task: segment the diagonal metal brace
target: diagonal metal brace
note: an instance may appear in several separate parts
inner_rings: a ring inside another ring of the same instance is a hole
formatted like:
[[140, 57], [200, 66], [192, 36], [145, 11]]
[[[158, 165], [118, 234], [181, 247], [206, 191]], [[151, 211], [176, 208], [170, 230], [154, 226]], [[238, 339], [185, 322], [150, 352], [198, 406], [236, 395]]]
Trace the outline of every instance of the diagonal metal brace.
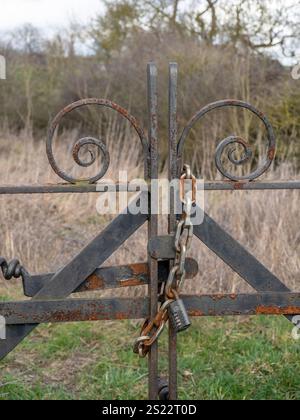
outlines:
[[[252, 287], [259, 292], [290, 292], [290, 289], [283, 283], [261, 263], [237, 241], [225, 231], [211, 218], [204, 212], [204, 222], [200, 225], [194, 226], [194, 233], [201, 241], [238, 274]], [[292, 321], [292, 316], [287, 316], [288, 320]]]
[[[132, 215], [128, 209], [127, 213], [121, 214], [92, 241], [76, 256], [70, 262], [54, 275], [50, 281], [34, 296], [33, 300], [50, 299], [62, 299], [68, 296], [81, 285], [84, 280], [88, 277], [100, 266], [138, 229], [146, 222], [148, 215], [142, 214]], [[6, 330], [6, 340], [0, 340], [0, 360], [2, 359], [18, 345], [38, 324], [9, 325]], [[149, 193], [143, 192], [134, 200], [137, 207], [139, 207], [139, 200], [145, 199], [144, 195]]]

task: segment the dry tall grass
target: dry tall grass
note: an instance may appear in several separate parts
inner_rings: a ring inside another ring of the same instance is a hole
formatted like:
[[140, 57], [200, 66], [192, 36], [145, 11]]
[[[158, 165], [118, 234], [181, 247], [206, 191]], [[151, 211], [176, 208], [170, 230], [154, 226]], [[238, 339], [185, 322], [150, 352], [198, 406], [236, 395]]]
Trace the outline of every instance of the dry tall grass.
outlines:
[[[109, 219], [96, 213], [97, 194], [69, 195], [0, 196], [0, 255], [9, 258], [18, 257], [31, 273], [46, 272], [56, 270], [70, 259], [108, 223]], [[206, 192], [206, 211], [292, 289], [299, 290], [300, 261], [299, 256], [300, 246], [299, 221], [299, 191], [267, 191], [263, 192]], [[58, 181], [47, 162], [44, 142], [21, 136], [16, 137], [8, 133], [3, 133], [0, 140], [0, 184], [18, 184], [54, 182]], [[200, 272], [197, 278], [192, 281], [188, 280], [186, 288], [187, 292], [230, 292], [251, 290], [247, 285], [210, 251], [195, 238], [191, 255], [199, 262]], [[114, 179], [118, 169], [127, 169], [131, 178], [143, 172], [137, 140], [130, 136], [130, 144], [120, 132], [118, 137], [112, 131], [106, 138], [112, 157], [111, 168], [107, 177]], [[142, 261], [146, 259], [146, 225], [123, 245], [121, 249], [106, 262], [107, 265]], [[70, 137], [77, 137], [75, 133], [64, 133], [57, 150], [66, 168], [70, 163], [68, 146]], [[10, 282], [0, 281], [0, 294], [18, 297], [22, 296], [18, 279]], [[295, 179], [296, 175], [290, 165], [282, 165], [279, 169], [270, 172], [267, 176], [273, 179]], [[136, 290], [129, 293], [144, 293], [144, 290]], [[124, 152], [119, 153], [120, 147]]]

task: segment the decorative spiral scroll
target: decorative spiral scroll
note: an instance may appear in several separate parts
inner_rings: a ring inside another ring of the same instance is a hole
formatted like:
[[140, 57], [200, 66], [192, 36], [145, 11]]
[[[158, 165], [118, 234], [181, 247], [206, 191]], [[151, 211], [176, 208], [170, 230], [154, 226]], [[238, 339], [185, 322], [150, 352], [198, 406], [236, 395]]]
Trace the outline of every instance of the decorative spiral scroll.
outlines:
[[2, 257], [0, 257], [0, 267], [2, 271], [3, 275], [6, 280], [10, 280], [13, 278], [18, 278], [22, 277], [23, 281], [26, 277], [30, 276], [29, 274], [24, 267], [20, 264], [19, 260], [15, 259], [9, 262], [7, 262], [7, 260]]
[[267, 131], [268, 147], [266, 158], [260, 167], [248, 175], [238, 177], [226, 171], [223, 164], [222, 159], [223, 155], [230, 145], [238, 145], [242, 146], [244, 153], [241, 159], [235, 159], [235, 147], [228, 148], [227, 157], [232, 164], [237, 165], [243, 165], [252, 157], [253, 153], [250, 146], [243, 138], [236, 136], [231, 136], [222, 140], [217, 147], [215, 155], [215, 161], [217, 168], [222, 174], [225, 177], [234, 181], [251, 181], [259, 177], [270, 167], [275, 155], [275, 148], [276, 144], [274, 131], [269, 121], [266, 116], [254, 107], [246, 102], [234, 100], [225, 100], [212, 103], [202, 109], [193, 116], [184, 130], [178, 144], [178, 159], [181, 161], [184, 144], [191, 130], [198, 121], [211, 111], [226, 107], [238, 107], [247, 109], [257, 116], [263, 123]]
[[57, 114], [50, 126], [47, 139], [46, 150], [49, 162], [52, 168], [57, 175], [64, 180], [70, 183], [83, 182], [95, 183], [104, 176], [108, 169], [110, 162], [110, 157], [105, 145], [101, 140], [90, 137], [85, 137], [76, 141], [73, 147], [72, 153], [75, 163], [82, 167], [88, 167], [93, 165], [96, 161], [96, 154], [91, 148], [87, 148], [91, 158], [85, 161], [80, 158], [80, 152], [83, 147], [90, 146], [97, 147], [102, 154], [103, 158], [103, 162], [101, 170], [98, 174], [92, 177], [81, 179], [77, 179], [69, 175], [59, 168], [54, 157], [53, 148], [53, 139], [57, 129], [63, 117], [75, 110], [84, 106], [95, 105], [113, 109], [129, 121], [137, 133], [142, 143], [145, 158], [147, 158], [149, 153], [149, 148], [148, 143], [143, 131], [138, 124], [135, 118], [129, 114], [129, 112], [118, 105], [108, 100], [93, 98], [88, 98], [72, 103]]
[[88, 167], [94, 164], [96, 160], [96, 156], [93, 150], [88, 149], [90, 156], [90, 160], [84, 162], [80, 157], [80, 152], [83, 147], [92, 145], [97, 147], [103, 155], [103, 159], [104, 163], [103, 162], [102, 168], [99, 174], [94, 177], [89, 179], [91, 183], [95, 182], [104, 176], [109, 166], [110, 162], [110, 157], [109, 153], [106, 148], [106, 145], [100, 140], [96, 139], [92, 137], [86, 137], [76, 141], [73, 147], [72, 153], [74, 161], [81, 167]]

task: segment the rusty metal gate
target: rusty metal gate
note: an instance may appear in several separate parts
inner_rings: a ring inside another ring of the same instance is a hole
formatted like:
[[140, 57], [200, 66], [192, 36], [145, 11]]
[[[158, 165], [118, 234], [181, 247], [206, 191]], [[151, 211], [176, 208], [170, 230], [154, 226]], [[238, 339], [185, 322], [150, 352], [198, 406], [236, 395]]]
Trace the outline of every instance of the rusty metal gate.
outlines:
[[[176, 63], [169, 63], [169, 180], [180, 179], [180, 194], [183, 210], [180, 217], [175, 210], [174, 195], [170, 193], [170, 212], [168, 220], [168, 232], [163, 236], [158, 236], [158, 215], [151, 212], [132, 214], [128, 211], [121, 214], [75, 257], [55, 273], [39, 275], [30, 275], [17, 259], [9, 262], [0, 257], [0, 264], [5, 279], [22, 278], [24, 295], [32, 299], [14, 302], [0, 302], [0, 315], [5, 318], [7, 327], [5, 340], [0, 340], [0, 358], [1, 360], [41, 323], [135, 319], [146, 318], [140, 335], [134, 343], [134, 351], [143, 357], [147, 355], [149, 360], [149, 399], [177, 399], [177, 333], [189, 326], [189, 316], [257, 315], [285, 315], [291, 322], [294, 315], [300, 314], [300, 294], [291, 292], [285, 285], [209, 216], [205, 212], [202, 224], [192, 226], [190, 219], [191, 211], [194, 206], [195, 180], [188, 165], [183, 165], [182, 155], [186, 139], [196, 123], [211, 111], [225, 107], [236, 107], [248, 110], [261, 120], [266, 128], [268, 143], [266, 156], [259, 167], [247, 176], [237, 177], [225, 170], [224, 155], [233, 165], [241, 165], [251, 157], [251, 148], [241, 137], [231, 136], [220, 142], [215, 153], [216, 167], [227, 180], [204, 182], [204, 191], [229, 190], [261, 190], [300, 189], [300, 182], [265, 182], [255, 181], [270, 167], [275, 155], [275, 136], [271, 125], [266, 117], [250, 104], [235, 100], [226, 100], [213, 103], [203, 108], [193, 116], [178, 140], [177, 121], [177, 87], [178, 71]], [[95, 157], [92, 151], [89, 163], [80, 159], [80, 151], [84, 146], [95, 145], [103, 155], [103, 165], [99, 174], [91, 179], [77, 180], [59, 168], [53, 155], [53, 138], [63, 117], [74, 110], [89, 105], [111, 108], [129, 121], [139, 137], [144, 156], [145, 180], [149, 182], [158, 178], [157, 71], [155, 64], [151, 63], [147, 66], [149, 122], [148, 139], [134, 117], [126, 110], [106, 99], [84, 99], [69, 105], [56, 116], [50, 127], [47, 142], [47, 154], [51, 167], [66, 183], [53, 185], [13, 186], [0, 186], [0, 194], [87, 193], [97, 192], [97, 181], [103, 177], [109, 167], [110, 159], [105, 143], [90, 136], [79, 140], [73, 146], [73, 157], [76, 163], [86, 167], [94, 163]], [[256, 294], [224, 295], [204, 295], [178, 296], [180, 284], [185, 277], [195, 277], [198, 271], [197, 261], [185, 257], [194, 235], [255, 289]], [[116, 267], [100, 267], [137, 229], [148, 222], [148, 261], [142, 264], [132, 264]], [[140, 298], [108, 298], [92, 299], [66, 298], [73, 293], [136, 286], [148, 284], [148, 296]], [[167, 380], [160, 378], [158, 368], [158, 338], [169, 318], [169, 376]], [[231, 146], [239, 143], [244, 152], [242, 159], [237, 159]], [[142, 190], [135, 200], [136, 206], [145, 194], [152, 194]], [[128, 185], [118, 185], [118, 191], [128, 191]], [[185, 192], [187, 180], [191, 191]]]

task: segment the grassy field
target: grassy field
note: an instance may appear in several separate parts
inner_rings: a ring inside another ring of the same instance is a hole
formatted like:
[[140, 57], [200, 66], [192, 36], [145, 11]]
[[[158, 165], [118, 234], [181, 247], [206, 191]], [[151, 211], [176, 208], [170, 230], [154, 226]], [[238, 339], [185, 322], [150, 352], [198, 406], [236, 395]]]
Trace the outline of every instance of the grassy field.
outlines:
[[[85, 399], [145, 399], [147, 394], [147, 361], [139, 359], [131, 350], [132, 341], [138, 330], [136, 322], [105, 322], [47, 326], [42, 326], [0, 365], [1, 373], [0, 400], [16, 400], [57, 399], [62, 400]], [[194, 319], [192, 328], [180, 336], [179, 345], [179, 396], [183, 399], [300, 399], [300, 377], [298, 372], [300, 351], [300, 342], [291, 338], [291, 326], [285, 319], [273, 317], [259, 318]], [[161, 345], [162, 356], [166, 353], [165, 333]], [[162, 357], [161, 372], [166, 373], [166, 359]]]

